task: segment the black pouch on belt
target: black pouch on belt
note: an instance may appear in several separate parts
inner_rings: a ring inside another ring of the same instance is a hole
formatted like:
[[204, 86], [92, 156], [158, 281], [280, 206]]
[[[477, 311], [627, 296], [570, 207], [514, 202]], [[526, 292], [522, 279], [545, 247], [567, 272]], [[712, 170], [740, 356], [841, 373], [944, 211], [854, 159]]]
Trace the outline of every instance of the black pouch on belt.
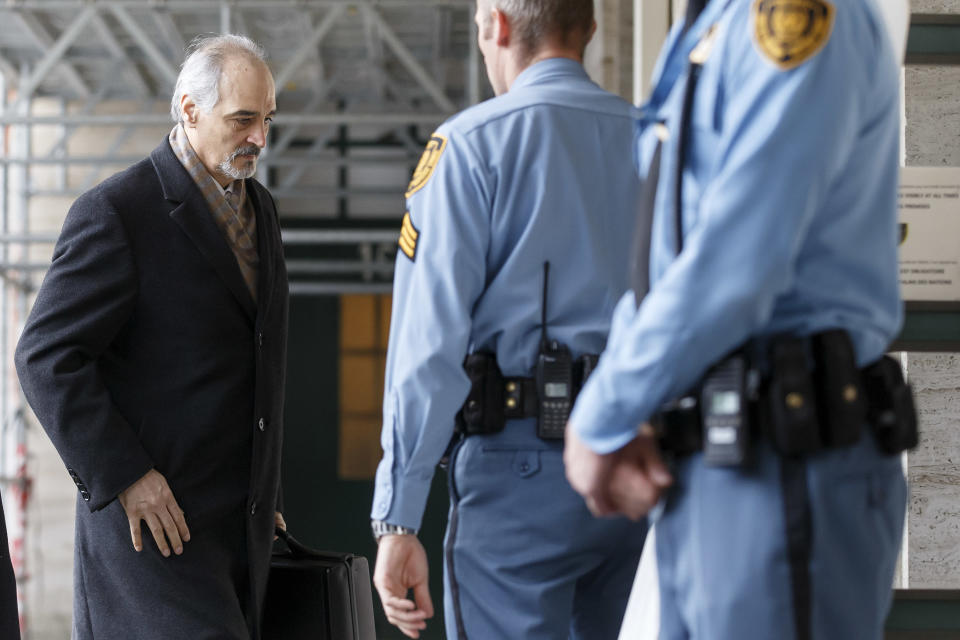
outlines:
[[873, 429], [879, 449], [888, 454], [895, 454], [915, 447], [918, 443], [917, 419], [911, 386], [905, 382], [900, 365], [893, 359], [885, 355], [880, 360], [866, 368], [863, 373], [863, 377], [869, 404], [869, 421]]
[[589, 377], [598, 364], [599, 356], [595, 354], [582, 354], [576, 361], [574, 368], [574, 379], [575, 395], [579, 393]]
[[655, 430], [662, 450], [678, 456], [688, 455], [703, 449], [703, 433], [701, 415], [698, 398], [693, 395], [686, 395], [678, 399], [664, 405], [658, 413], [654, 414], [650, 421]]
[[769, 354], [770, 374], [768, 393], [769, 431], [776, 449], [782, 454], [788, 456], [800, 456], [818, 451], [822, 446], [818, 425], [818, 417], [814, 384], [811, 371], [812, 365], [809, 353], [809, 340], [802, 338], [783, 338], [774, 342]]
[[832, 330], [816, 334], [812, 339], [812, 350], [816, 365], [817, 400], [820, 424], [820, 435], [826, 446], [839, 447], [852, 445], [859, 440], [862, 426], [867, 417], [867, 403], [861, 380], [861, 373], [856, 364], [853, 346], [847, 333], [842, 330]]
[[466, 400], [456, 418], [459, 430], [467, 435], [494, 433], [502, 431], [505, 425], [504, 408], [504, 381], [494, 354], [487, 352], [476, 352], [467, 356], [464, 363], [464, 370], [471, 382], [471, 387]]

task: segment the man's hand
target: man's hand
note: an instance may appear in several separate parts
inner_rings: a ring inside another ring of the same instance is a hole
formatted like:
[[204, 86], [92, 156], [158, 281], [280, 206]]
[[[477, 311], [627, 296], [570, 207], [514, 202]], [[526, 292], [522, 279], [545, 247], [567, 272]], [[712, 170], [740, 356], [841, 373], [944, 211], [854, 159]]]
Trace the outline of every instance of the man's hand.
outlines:
[[[419, 638], [419, 632], [427, 627], [425, 620], [435, 615], [428, 587], [428, 564], [423, 546], [415, 535], [388, 535], [380, 537], [373, 581], [381, 600], [388, 621], [399, 628], [401, 632], [411, 638]], [[413, 589], [413, 602], [406, 597], [409, 589]]]
[[[275, 514], [275, 527], [283, 531], [287, 531], [287, 526], [281, 512], [277, 511]], [[273, 540], [277, 540], [278, 536], [275, 535]]]
[[118, 499], [127, 515], [134, 549], [139, 553], [143, 548], [141, 534], [140, 521], [145, 520], [159, 549], [164, 557], [169, 557], [171, 544], [175, 554], [183, 554], [183, 542], [190, 540], [190, 534], [183, 513], [173, 495], [164, 476], [155, 470], [151, 469], [131, 486], [119, 494]]
[[672, 484], [672, 479], [660, 456], [656, 441], [649, 425], [644, 425], [637, 437], [617, 451], [607, 454], [597, 454], [578, 438], [572, 425], [568, 423], [565, 436], [564, 459], [567, 478], [573, 488], [584, 497], [589, 510], [596, 516], [606, 516], [621, 513], [634, 520], [639, 520], [655, 505], [664, 489]]

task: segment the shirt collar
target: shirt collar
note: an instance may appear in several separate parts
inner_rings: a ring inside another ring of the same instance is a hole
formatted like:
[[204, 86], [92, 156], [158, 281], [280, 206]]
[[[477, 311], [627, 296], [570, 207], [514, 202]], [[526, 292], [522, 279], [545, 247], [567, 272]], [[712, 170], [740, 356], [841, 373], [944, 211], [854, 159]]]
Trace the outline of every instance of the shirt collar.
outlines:
[[234, 180], [228, 183], [226, 187], [222, 186], [219, 182], [215, 180], [222, 194], [226, 195], [228, 193], [240, 195], [243, 180]]
[[578, 61], [566, 58], [549, 58], [537, 62], [524, 69], [515, 79], [509, 90], [511, 90], [562, 77], [577, 77], [585, 79], [590, 79], [582, 64]]

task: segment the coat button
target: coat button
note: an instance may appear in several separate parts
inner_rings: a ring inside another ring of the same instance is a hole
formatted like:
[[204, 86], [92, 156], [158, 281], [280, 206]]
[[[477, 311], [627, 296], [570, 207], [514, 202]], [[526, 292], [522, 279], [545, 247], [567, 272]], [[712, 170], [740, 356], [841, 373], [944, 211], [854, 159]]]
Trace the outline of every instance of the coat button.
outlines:
[[258, 339], [258, 343], [261, 348], [263, 346], [264, 338], [263, 332], [259, 332]]
[[265, 429], [265, 422], [263, 418], [261, 417], [258, 422], [258, 428], [262, 433]]
[[257, 505], [254, 501], [251, 505], [250, 510], [250, 514], [251, 516], [255, 515], [257, 510]]

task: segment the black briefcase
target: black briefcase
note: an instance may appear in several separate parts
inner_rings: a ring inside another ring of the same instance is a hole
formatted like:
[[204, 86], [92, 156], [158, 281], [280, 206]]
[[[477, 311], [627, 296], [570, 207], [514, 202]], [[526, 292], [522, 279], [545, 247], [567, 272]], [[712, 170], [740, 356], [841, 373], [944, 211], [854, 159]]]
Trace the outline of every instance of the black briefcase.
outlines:
[[370, 575], [367, 558], [348, 553], [316, 551], [303, 545], [287, 533], [278, 530], [278, 534], [286, 543], [289, 551], [275, 551], [272, 558], [263, 617], [262, 640], [376, 640]]

